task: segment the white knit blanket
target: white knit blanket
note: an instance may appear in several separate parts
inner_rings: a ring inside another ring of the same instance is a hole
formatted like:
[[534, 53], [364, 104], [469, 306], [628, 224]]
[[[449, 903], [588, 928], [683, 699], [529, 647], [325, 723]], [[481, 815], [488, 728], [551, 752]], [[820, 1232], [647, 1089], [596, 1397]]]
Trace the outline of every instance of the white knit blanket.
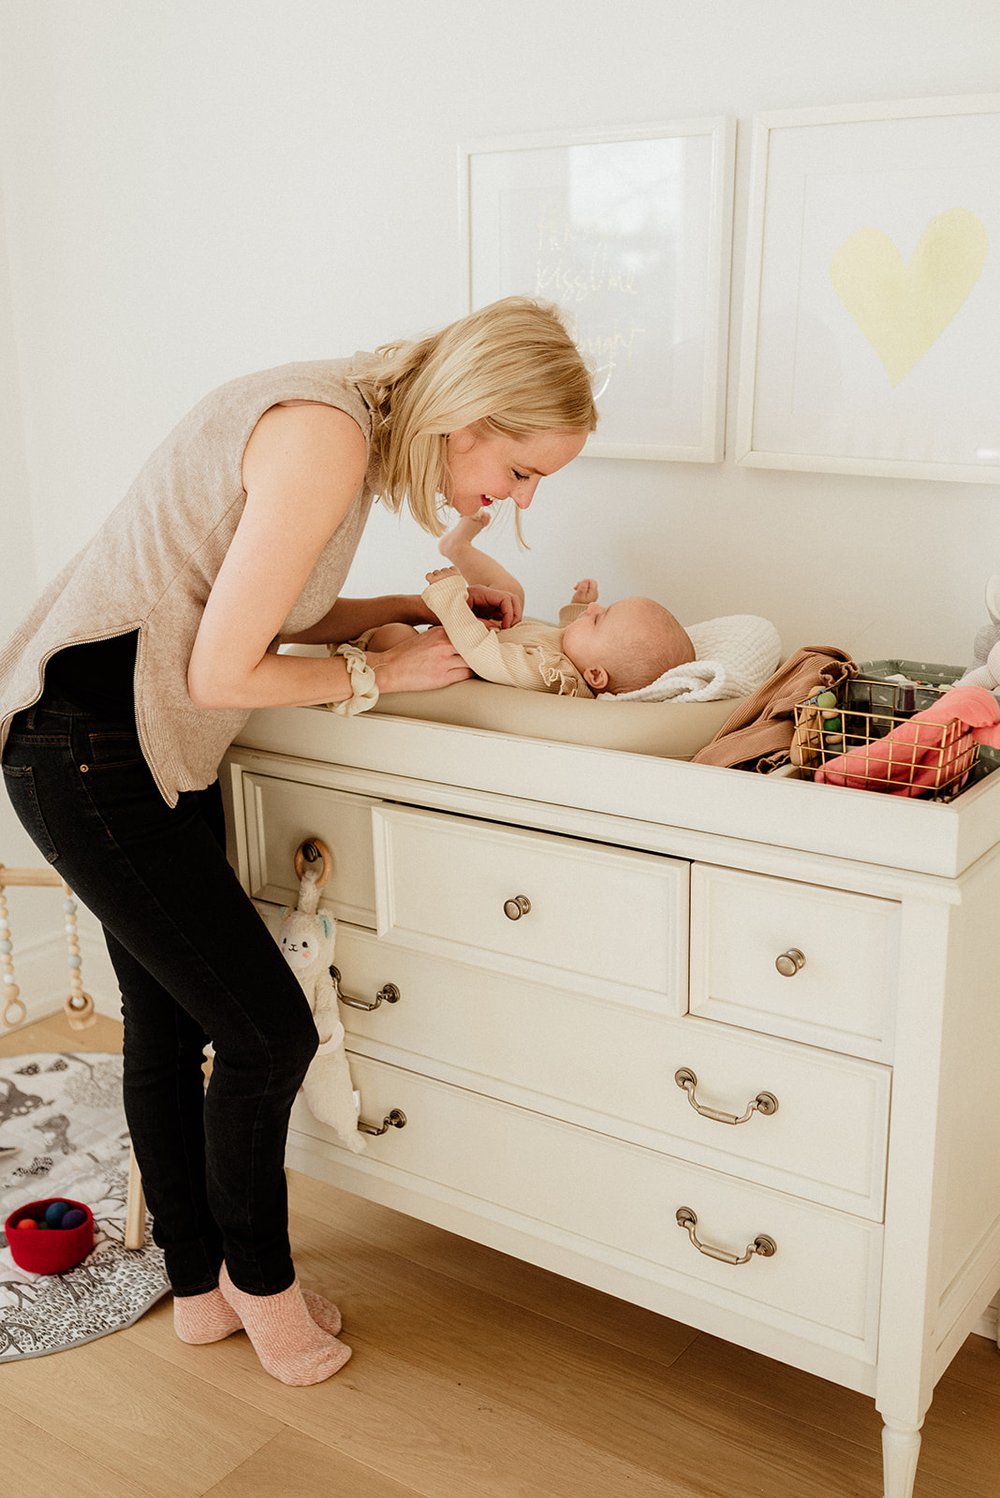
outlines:
[[717, 618], [686, 628], [697, 655], [694, 661], [670, 669], [649, 685], [631, 692], [599, 694], [602, 700], [635, 701], [706, 701], [749, 696], [773, 674], [782, 657], [781, 643], [774, 625], [762, 617], [742, 614]]

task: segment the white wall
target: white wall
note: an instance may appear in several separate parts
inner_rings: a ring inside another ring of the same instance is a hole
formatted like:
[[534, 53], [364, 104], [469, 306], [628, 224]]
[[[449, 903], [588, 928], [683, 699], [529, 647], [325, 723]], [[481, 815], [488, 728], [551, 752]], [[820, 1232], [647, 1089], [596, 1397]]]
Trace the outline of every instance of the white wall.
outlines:
[[[10, 289], [2, 187], [0, 183], [0, 352], [0, 502], [0, 634], [4, 634], [31, 602], [36, 591], [37, 577], [30, 507], [26, 502], [27, 484], [17, 363], [13, 351]], [[7, 889], [10, 920], [16, 943], [15, 974], [26, 1004], [31, 1002], [36, 1013], [52, 1008], [52, 983], [58, 981], [53, 971], [51, 934], [54, 924], [62, 930], [62, 910], [52, 890]], [[38, 866], [40, 857], [21, 827], [4, 795], [0, 794], [0, 862], [10, 868]]]
[[[613, 126], [693, 114], [734, 113], [741, 125], [737, 192], [733, 359], [738, 355], [750, 121], [757, 109], [990, 90], [1000, 43], [1000, 9], [993, 0], [823, 0], [625, 0], [612, 8], [593, 0], [509, 0], [505, 7], [473, 8], [457, 0], [365, 4], [351, 0], [159, 0], [39, 0], [2, 9], [2, 177], [6, 190], [13, 313], [39, 577], [43, 579], [92, 532], [149, 450], [190, 403], [221, 378], [286, 359], [336, 354], [434, 326], [464, 311], [456, 158], [459, 142], [509, 132]], [[860, 655], [897, 654], [964, 661], [980, 618], [983, 579], [1000, 565], [1000, 506], [993, 486], [874, 480], [704, 466], [585, 459], [544, 486], [527, 528], [532, 551], [518, 558], [508, 533], [502, 554], [518, 562], [533, 610], [550, 613], [576, 575], [598, 574], [608, 597], [625, 590], [659, 593], [687, 620], [739, 609], [769, 614], [789, 649], [808, 640], [843, 644]], [[352, 578], [353, 592], [414, 587], [434, 557], [430, 541], [383, 513], [372, 525]]]
[[[226, 377], [288, 359], [337, 355], [436, 326], [466, 310], [458, 222], [457, 147], [470, 139], [518, 132], [619, 126], [723, 112], [739, 117], [731, 371], [737, 369], [751, 118], [758, 110], [995, 89], [1000, 7], [986, 0], [619, 0], [509, 0], [501, 7], [470, 7], [466, 0], [282, 0], [38, 0], [0, 5], [0, 183], [6, 200], [9, 282], [0, 261], [0, 432], [4, 447], [0, 629], [10, 628], [30, 594], [94, 531], [148, 452], [197, 396]], [[545, 483], [527, 524], [532, 551], [518, 555], [509, 526], [496, 547], [525, 577], [531, 609], [551, 614], [577, 575], [599, 575], [607, 598], [625, 590], [659, 594], [687, 621], [736, 610], [769, 614], [789, 649], [806, 642], [838, 643], [862, 656], [898, 655], [964, 662], [981, 615], [984, 577], [1000, 567], [1000, 496], [989, 486], [875, 480], [705, 466], [586, 459]], [[378, 513], [351, 576], [354, 593], [415, 588], [436, 554], [412, 525]]]

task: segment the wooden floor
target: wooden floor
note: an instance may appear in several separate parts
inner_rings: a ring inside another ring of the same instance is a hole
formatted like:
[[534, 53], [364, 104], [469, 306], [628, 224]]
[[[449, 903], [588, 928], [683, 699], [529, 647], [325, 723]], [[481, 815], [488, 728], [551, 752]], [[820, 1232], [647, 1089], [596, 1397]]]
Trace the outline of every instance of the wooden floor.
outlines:
[[[163, 1301], [135, 1326], [75, 1350], [4, 1366], [0, 1372], [0, 1412], [6, 1452], [0, 1466], [0, 1498], [143, 1498], [196, 1498], [624, 1498], [880, 1498], [879, 1420], [867, 1399], [512, 1259], [290, 1173], [292, 1238], [302, 1282], [338, 1300], [355, 1357], [338, 1376], [312, 1389], [286, 1388], [263, 1373], [244, 1334], [208, 1347], [188, 1347], [173, 1337], [170, 1300]], [[1000, 1491], [1000, 1357], [991, 1342], [971, 1336], [939, 1386], [926, 1425], [915, 1498], [995, 1498]], [[0, 1039], [0, 1053], [120, 1048], [120, 1027], [104, 1019], [82, 1035], [47, 1020]]]

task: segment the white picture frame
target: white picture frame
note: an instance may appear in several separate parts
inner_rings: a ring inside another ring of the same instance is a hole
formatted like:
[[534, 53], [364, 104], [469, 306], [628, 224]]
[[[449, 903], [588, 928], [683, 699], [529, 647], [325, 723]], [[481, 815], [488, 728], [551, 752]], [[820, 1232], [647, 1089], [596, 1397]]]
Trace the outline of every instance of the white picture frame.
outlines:
[[619, 130], [515, 136], [472, 142], [459, 149], [462, 233], [468, 252], [467, 306], [471, 310], [510, 294], [524, 294], [557, 303], [594, 371], [601, 421], [583, 451], [590, 456], [715, 463], [724, 457], [726, 383], [736, 122], [722, 115]]
[[745, 466], [907, 478], [1000, 483], [1000, 152], [1000, 94], [766, 113], [754, 118], [747, 258], [736, 424], [736, 461]]

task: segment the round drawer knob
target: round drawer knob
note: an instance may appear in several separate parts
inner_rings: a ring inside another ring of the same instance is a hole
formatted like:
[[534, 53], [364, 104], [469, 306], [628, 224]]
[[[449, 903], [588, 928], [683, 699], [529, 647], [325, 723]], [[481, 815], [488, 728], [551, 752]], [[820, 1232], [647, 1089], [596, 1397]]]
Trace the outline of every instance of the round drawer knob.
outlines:
[[530, 899], [523, 895], [518, 895], [508, 899], [504, 903], [503, 910], [506, 917], [513, 921], [519, 920], [523, 916], [529, 913], [531, 909]]
[[806, 959], [803, 953], [798, 948], [792, 948], [781, 954], [775, 959], [775, 967], [780, 975], [791, 978], [799, 972], [805, 964]]

